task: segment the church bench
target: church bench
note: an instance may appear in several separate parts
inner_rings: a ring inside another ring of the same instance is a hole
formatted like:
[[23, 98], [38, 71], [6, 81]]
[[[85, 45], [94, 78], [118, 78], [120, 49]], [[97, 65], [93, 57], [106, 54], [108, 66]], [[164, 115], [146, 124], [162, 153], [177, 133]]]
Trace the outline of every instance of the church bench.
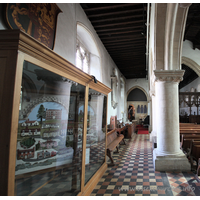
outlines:
[[188, 158], [190, 159], [192, 166], [193, 164], [194, 159], [197, 163], [198, 161], [198, 156], [200, 159], [200, 148], [199, 150], [200, 144], [200, 139], [192, 139], [190, 143], [190, 149], [189, 147]]
[[120, 128], [116, 128], [116, 130], [119, 134], [123, 134], [123, 136], [126, 128], [126, 126], [124, 126]]
[[200, 183], [200, 157], [198, 160], [197, 169], [195, 177], [198, 183], [199, 181]]
[[200, 136], [200, 125], [191, 123], [180, 123], [180, 136], [181, 148], [183, 143], [182, 139], [182, 135], [184, 134], [191, 135], [197, 135], [199, 134]]
[[117, 151], [113, 153], [117, 153], [119, 152], [118, 145], [121, 144], [119, 143], [123, 141], [125, 145], [124, 136], [123, 134], [117, 134], [117, 133], [116, 129], [114, 129], [108, 133], [107, 136], [107, 155], [110, 159], [111, 160], [111, 164], [109, 165], [114, 165], [114, 162], [112, 157], [112, 153], [116, 148], [117, 150]]
[[196, 131], [196, 133], [200, 133], [200, 125], [198, 124], [187, 123], [183, 124], [185, 123], [180, 123], [180, 133], [190, 133], [190, 131]]
[[180, 127], [180, 134], [191, 134], [195, 133], [196, 134], [200, 134], [200, 128], [196, 129], [198, 128], [191, 128], [185, 129], [187, 128], [181, 129]]
[[179, 126], [180, 124], [179, 128], [180, 126], [180, 131], [191, 130], [200, 130], [200, 125], [199, 124], [187, 123], [180, 123]]
[[199, 171], [200, 165], [199, 167], [200, 163], [200, 146], [199, 142], [194, 142], [192, 148], [191, 146], [192, 150], [191, 148], [191, 153], [189, 157], [190, 163], [191, 163], [191, 167], [194, 167], [194, 163], [196, 162], [196, 166], [198, 167], [195, 167], [197, 170], [196, 176], [194, 177], [199, 178], [200, 178], [198, 175], [199, 175]]
[[181, 137], [181, 142], [180, 147], [184, 153], [188, 153], [190, 147], [191, 141], [192, 140], [200, 140], [200, 134], [192, 134], [194, 135], [190, 134], [182, 134]]
[[192, 126], [193, 127], [198, 126], [196, 127], [200, 126], [199, 124], [191, 123], [179, 123], [180, 127], [188, 127]]
[[190, 155], [192, 160], [196, 160], [194, 161], [198, 162], [198, 160], [200, 157], [200, 144], [194, 144], [192, 147], [192, 151]]
[[124, 126], [120, 128], [117, 128], [116, 130], [118, 134], [123, 134], [125, 138], [125, 132], [127, 128], [128, 127]]
[[[195, 131], [191, 131], [193, 130], [189, 131], [188, 131], [184, 133], [180, 133], [180, 143], [182, 143], [182, 135], [186, 135], [184, 136], [188, 135], [188, 137], [193, 135], [199, 135], [200, 137], [200, 133], [199, 133]], [[197, 136], [197, 137], [198, 137], [199, 136]]]

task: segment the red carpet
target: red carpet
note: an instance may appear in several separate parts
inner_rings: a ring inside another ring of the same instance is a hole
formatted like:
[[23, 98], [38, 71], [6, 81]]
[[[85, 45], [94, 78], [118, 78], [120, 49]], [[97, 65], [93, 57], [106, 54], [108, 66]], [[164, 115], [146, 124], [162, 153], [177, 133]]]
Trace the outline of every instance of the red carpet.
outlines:
[[149, 134], [148, 130], [149, 129], [142, 126], [144, 125], [138, 125], [136, 126], [137, 134]]
[[139, 129], [137, 133], [138, 134], [149, 134], [148, 129]]

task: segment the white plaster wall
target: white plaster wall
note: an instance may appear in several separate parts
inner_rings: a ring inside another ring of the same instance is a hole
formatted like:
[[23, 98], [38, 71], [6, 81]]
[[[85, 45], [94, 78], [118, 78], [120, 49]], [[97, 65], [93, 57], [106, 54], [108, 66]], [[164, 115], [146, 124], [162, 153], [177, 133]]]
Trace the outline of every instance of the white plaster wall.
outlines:
[[73, 64], [75, 64], [76, 40], [76, 25], [75, 21], [76, 17], [75, 8], [75, 4], [57, 4], [58, 6], [62, 11], [62, 13], [59, 13], [57, 23], [57, 27], [55, 41], [54, 51], [61, 56], [66, 59]]
[[[80, 22], [86, 26], [90, 31], [94, 37], [95, 40], [98, 46], [99, 51], [100, 51], [101, 60], [102, 74], [102, 81], [106, 86], [111, 87], [111, 82], [110, 75], [111, 77], [113, 67], [116, 68], [118, 68], [117, 67], [113, 61], [105, 48], [102, 43], [93, 27], [91, 23], [88, 19], [84, 12], [79, 4], [74, 4], [76, 7], [76, 21], [79, 22]], [[119, 73], [121, 74], [120, 71]]]
[[200, 77], [199, 77], [186, 86], [180, 89], [180, 92], [186, 92], [186, 91], [190, 92], [192, 88], [196, 89], [197, 92], [200, 92]]
[[[126, 82], [126, 93], [132, 88], [138, 86], [142, 88], [146, 91], [147, 95], [148, 95], [149, 95], [149, 85], [148, 80], [144, 79], [145, 78], [141, 78], [139, 79], [127, 79]], [[148, 100], [148, 96], [147, 96], [147, 97]]]
[[[113, 68], [115, 68], [117, 71], [118, 81], [120, 81], [121, 72], [119, 70], [113, 61], [105, 48], [102, 43], [95, 31], [91, 23], [86, 16], [84, 12], [79, 4], [75, 4], [76, 6], [76, 21], [82, 23], [90, 30], [94, 37], [99, 49], [101, 58], [102, 76], [102, 83], [111, 88], [111, 78], [110, 78], [113, 72]], [[120, 94], [121, 94], [120, 85], [119, 83], [116, 92], [116, 96], [118, 100], [118, 104], [117, 108], [113, 109], [113, 108], [111, 105], [111, 92], [108, 96], [108, 111], [107, 122], [109, 125], [110, 121], [110, 117], [113, 116], [117, 115], [117, 119], [121, 119], [120, 105], [121, 101]]]
[[200, 53], [200, 50], [197, 49], [193, 50], [193, 47], [192, 42], [191, 42], [187, 40], [186, 39], [183, 43], [182, 54], [182, 56], [189, 58], [194, 61], [199, 65], [200, 65], [200, 55], [199, 57]]

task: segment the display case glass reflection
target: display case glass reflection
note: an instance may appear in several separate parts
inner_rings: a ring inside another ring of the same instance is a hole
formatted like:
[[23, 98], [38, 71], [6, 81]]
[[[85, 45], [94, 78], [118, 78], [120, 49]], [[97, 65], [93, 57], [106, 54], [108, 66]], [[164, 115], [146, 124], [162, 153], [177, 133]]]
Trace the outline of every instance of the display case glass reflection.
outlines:
[[[67, 195], [76, 195], [80, 190], [82, 150], [83, 123], [85, 87], [77, 83], [30, 63], [25, 61], [23, 68], [21, 91], [20, 99], [19, 118], [16, 157], [16, 166], [15, 170], [16, 180], [16, 195], [50, 195], [54, 196], [63, 192]], [[53, 182], [54, 186], [50, 186]], [[64, 184], [62, 188], [60, 184]], [[49, 189], [53, 187], [53, 191]]]
[[85, 169], [85, 183], [87, 183], [90, 179], [102, 165], [105, 161], [105, 153], [106, 131], [106, 123], [107, 101], [107, 96], [102, 93], [101, 93], [90, 88], [89, 89], [88, 105], [87, 126], [86, 154]]

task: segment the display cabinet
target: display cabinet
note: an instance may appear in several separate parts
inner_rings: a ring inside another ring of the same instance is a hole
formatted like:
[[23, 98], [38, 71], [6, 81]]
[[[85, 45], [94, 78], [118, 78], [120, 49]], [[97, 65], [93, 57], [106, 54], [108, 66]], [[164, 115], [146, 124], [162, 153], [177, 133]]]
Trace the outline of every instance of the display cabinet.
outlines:
[[34, 196], [56, 196], [89, 195], [107, 168], [106, 159], [106, 129], [107, 96], [111, 89], [98, 81], [94, 82], [93, 77], [80, 70], [44, 45], [20, 30], [2, 30], [0, 33], [0, 61], [1, 65], [0, 82], [0, 106], [1, 110], [0, 121], [1, 125], [0, 144], [1, 152], [0, 156], [1, 162], [0, 169], [2, 175], [0, 181], [0, 191], [1, 195]]

